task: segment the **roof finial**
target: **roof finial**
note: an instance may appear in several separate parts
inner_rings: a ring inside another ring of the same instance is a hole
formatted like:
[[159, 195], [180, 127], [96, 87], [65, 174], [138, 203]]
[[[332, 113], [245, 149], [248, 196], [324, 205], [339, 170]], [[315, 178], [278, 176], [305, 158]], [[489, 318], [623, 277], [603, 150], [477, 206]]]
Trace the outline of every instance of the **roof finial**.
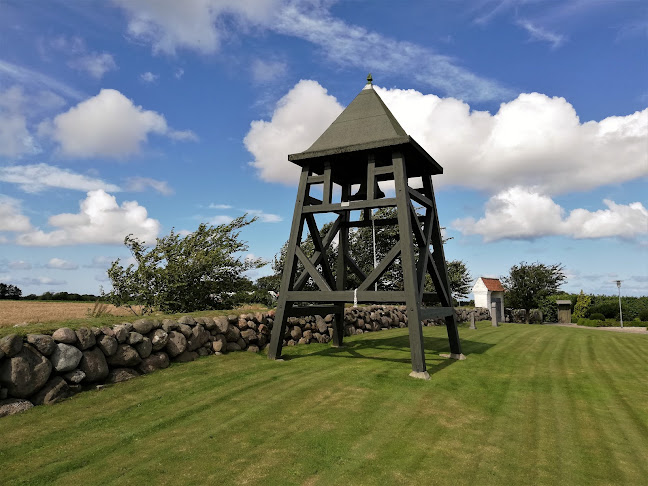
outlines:
[[370, 85], [374, 84], [373, 83], [373, 80], [372, 75], [373, 74], [369, 73], [366, 79], [367, 79], [367, 83]]

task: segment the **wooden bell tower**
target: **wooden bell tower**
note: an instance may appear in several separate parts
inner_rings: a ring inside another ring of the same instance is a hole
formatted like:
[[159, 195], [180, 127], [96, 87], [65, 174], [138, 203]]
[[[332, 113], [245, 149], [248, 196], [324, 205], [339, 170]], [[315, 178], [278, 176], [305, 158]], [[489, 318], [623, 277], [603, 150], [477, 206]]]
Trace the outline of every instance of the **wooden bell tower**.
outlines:
[[[413, 377], [430, 379], [426, 369], [421, 320], [444, 317], [447, 330], [452, 358], [463, 359], [452, 302], [432, 182], [432, 175], [442, 174], [443, 168], [413, 139], [407, 135], [373, 88], [370, 74], [366, 86], [310, 148], [301, 153], [289, 155], [288, 159], [302, 168], [268, 355], [270, 359], [280, 359], [287, 319], [292, 316], [335, 314], [333, 346], [342, 346], [344, 330], [344, 305], [348, 302], [405, 304], [407, 313]], [[375, 224], [397, 225], [400, 240], [367, 275], [349, 255], [349, 229], [370, 225], [371, 210], [394, 206], [397, 210], [397, 218], [375, 220]], [[397, 260], [402, 267], [402, 290], [394, 291], [375, 290], [374, 285]], [[330, 230], [322, 238], [315, 220], [315, 214], [331, 213], [337, 216]], [[300, 247], [305, 222], [316, 250], [309, 258]], [[334, 273], [326, 257], [327, 251], [337, 235], [338, 255]], [[378, 186], [378, 181], [393, 181], [396, 197], [384, 197]], [[349, 288], [348, 273], [353, 272], [362, 283], [356, 288]], [[423, 292], [427, 273], [431, 277], [435, 293]], [[407, 180], [420, 177], [423, 183], [420, 189], [411, 189]], [[310, 194], [313, 186], [321, 186], [321, 200]], [[334, 185], [340, 186], [340, 202], [333, 202]], [[318, 290], [308, 291], [303, 288], [310, 277]], [[364, 218], [353, 220], [352, 214], [364, 213]], [[361, 186], [356, 194], [352, 195], [352, 184]], [[424, 306], [428, 301], [433, 301], [438, 305]], [[304, 270], [298, 275], [298, 261]], [[424, 215], [417, 214], [416, 206]]]

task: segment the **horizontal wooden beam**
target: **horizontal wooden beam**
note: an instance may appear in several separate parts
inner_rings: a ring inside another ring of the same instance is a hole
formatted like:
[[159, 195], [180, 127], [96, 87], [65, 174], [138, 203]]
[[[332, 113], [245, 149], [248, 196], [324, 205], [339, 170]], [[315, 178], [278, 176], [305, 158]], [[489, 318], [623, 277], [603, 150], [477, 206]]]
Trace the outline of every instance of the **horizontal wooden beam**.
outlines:
[[[362, 220], [360, 221], [350, 221], [346, 223], [342, 223], [344, 227], [352, 228], [371, 227], [373, 222], [370, 220]], [[373, 220], [376, 227], [389, 226], [398, 224], [397, 218], [378, 218]], [[417, 215], [419, 222], [423, 222], [425, 217], [421, 215]]]
[[323, 183], [325, 179], [325, 176], [323, 175], [310, 175], [307, 180], [308, 184], [312, 184]]
[[394, 170], [393, 165], [388, 165], [390, 166], [375, 167], [374, 170], [374, 174], [377, 175], [392, 174]]
[[[342, 302], [349, 303], [354, 302], [354, 290], [348, 290], [344, 291], [287, 291], [286, 296], [287, 302], [310, 302], [323, 303]], [[356, 296], [359, 303], [406, 303], [405, 291], [358, 291]]]
[[387, 207], [392, 207], [397, 205], [395, 198], [384, 198], [382, 199], [377, 199], [369, 201], [353, 201], [331, 204], [322, 204], [302, 207], [302, 213], [319, 213], [330, 212], [349, 211]]
[[453, 307], [437, 307], [423, 308], [423, 306], [420, 310], [420, 315], [422, 320], [432, 319], [445, 317], [453, 315], [454, 311]]

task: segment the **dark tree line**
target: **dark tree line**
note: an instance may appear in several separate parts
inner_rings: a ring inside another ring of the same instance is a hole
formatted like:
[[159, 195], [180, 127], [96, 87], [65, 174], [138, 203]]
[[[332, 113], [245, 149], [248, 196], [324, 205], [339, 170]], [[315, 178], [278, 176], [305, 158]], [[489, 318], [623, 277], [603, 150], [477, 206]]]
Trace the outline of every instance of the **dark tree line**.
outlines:
[[7, 299], [16, 300], [21, 298], [22, 294], [22, 290], [16, 286], [10, 284], [0, 283], [0, 299]]

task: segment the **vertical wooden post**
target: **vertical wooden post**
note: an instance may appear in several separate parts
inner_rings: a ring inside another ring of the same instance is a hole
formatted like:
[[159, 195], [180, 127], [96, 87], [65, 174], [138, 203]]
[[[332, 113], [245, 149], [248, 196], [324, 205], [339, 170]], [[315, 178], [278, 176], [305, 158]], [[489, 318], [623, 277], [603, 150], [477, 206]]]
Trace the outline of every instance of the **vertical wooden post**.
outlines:
[[497, 303], [492, 301], [491, 306], [491, 318], [492, 326], [494, 327], [498, 327], [497, 312]]
[[[344, 211], [340, 216], [341, 222], [338, 234], [338, 254], [336, 268], [336, 291], [346, 291], [347, 279], [346, 255], [348, 251], [348, 239], [349, 229], [347, 224], [349, 220], [349, 211]], [[342, 347], [344, 335], [344, 303], [336, 304], [335, 317], [335, 324], [333, 328], [333, 347]], [[341, 202], [349, 201], [351, 188], [350, 184], [343, 184], [341, 190]]]
[[399, 152], [394, 152], [392, 156], [397, 204], [397, 215], [401, 246], [401, 261], [403, 272], [404, 289], [405, 293], [412, 366], [411, 376], [418, 378], [429, 379], [429, 375], [426, 370], [420, 308], [420, 298], [413, 244], [413, 238], [407, 175], [403, 155]]
[[304, 218], [303, 213], [304, 202], [308, 195], [308, 177], [310, 172], [308, 168], [302, 168], [293, 217], [290, 236], [287, 250], [285, 264], [282, 275], [279, 298], [274, 321], [268, 355], [269, 359], [279, 359], [281, 355], [283, 340], [287, 319], [286, 312], [292, 307], [292, 303], [287, 302], [286, 292], [292, 288], [295, 279], [295, 275], [297, 267], [297, 258], [295, 254], [295, 248], [299, 245], [303, 228]]

